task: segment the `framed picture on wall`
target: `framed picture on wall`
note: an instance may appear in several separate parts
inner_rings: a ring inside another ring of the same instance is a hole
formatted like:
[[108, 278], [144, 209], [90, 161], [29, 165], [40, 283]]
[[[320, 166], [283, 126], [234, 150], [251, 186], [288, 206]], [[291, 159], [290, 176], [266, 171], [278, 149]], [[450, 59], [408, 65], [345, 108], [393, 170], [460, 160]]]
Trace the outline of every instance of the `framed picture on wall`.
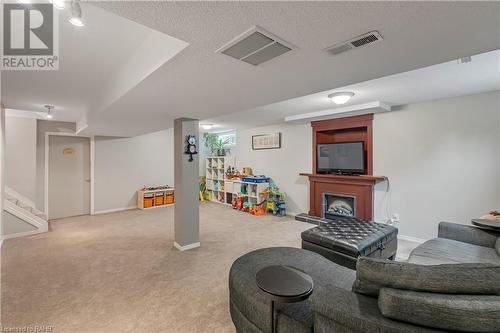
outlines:
[[254, 150], [273, 149], [277, 149], [281, 148], [281, 133], [272, 133], [274, 134], [270, 134], [256, 135], [252, 136], [252, 149]]

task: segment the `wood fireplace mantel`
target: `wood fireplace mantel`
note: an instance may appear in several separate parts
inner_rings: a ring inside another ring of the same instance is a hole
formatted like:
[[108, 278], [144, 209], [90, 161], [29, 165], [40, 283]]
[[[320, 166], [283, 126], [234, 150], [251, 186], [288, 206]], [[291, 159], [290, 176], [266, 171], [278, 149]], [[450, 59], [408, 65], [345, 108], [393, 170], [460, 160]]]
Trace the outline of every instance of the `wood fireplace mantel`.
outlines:
[[338, 182], [340, 181], [348, 183], [359, 184], [369, 184], [374, 185], [379, 182], [386, 180], [384, 176], [361, 175], [355, 176], [344, 175], [324, 174], [300, 173], [301, 176], [306, 176], [310, 178], [316, 178], [326, 182], [330, 181], [331, 182]]
[[323, 203], [323, 194], [333, 194], [351, 196], [355, 197], [356, 209], [356, 218], [369, 221], [373, 221], [373, 186], [377, 183], [385, 180], [386, 177], [366, 175], [355, 176], [300, 173], [301, 176], [308, 176], [310, 184], [310, 209], [308, 214], [312, 216], [323, 217], [324, 210]]
[[[309, 215], [323, 217], [324, 208], [323, 205], [323, 194], [336, 194], [355, 197], [356, 215], [357, 218], [370, 221], [373, 220], [373, 188], [376, 183], [384, 181], [385, 177], [372, 175], [373, 167], [373, 153], [372, 128], [373, 114], [364, 115], [311, 122], [313, 141], [312, 154], [312, 167], [313, 173], [300, 173], [301, 176], [308, 176], [310, 183], [310, 206]], [[316, 169], [316, 145], [328, 143], [351, 142], [354, 141], [363, 141], [365, 149], [365, 166], [366, 174], [357, 176], [322, 174], [318, 174], [314, 173]]]

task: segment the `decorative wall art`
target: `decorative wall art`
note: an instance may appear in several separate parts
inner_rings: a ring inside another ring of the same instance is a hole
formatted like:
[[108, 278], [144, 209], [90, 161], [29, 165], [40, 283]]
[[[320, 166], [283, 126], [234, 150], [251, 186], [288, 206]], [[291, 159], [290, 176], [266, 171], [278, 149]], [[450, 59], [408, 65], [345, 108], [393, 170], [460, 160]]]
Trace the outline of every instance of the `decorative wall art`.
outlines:
[[277, 149], [281, 148], [281, 133], [272, 133], [274, 134], [270, 134], [256, 135], [252, 136], [252, 149], [254, 150], [273, 149]]

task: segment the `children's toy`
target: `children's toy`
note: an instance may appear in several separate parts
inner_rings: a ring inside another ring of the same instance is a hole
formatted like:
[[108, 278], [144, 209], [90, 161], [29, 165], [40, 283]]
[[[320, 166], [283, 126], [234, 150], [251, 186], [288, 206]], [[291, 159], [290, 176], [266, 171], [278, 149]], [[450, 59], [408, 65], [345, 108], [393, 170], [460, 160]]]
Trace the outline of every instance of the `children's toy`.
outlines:
[[268, 199], [265, 211], [267, 212], [265, 213], [270, 212], [274, 214], [274, 213], [276, 209], [276, 205], [274, 201], [269, 199]]
[[263, 201], [252, 206], [250, 212], [253, 215], [257, 216], [261, 216], [266, 214], [266, 200], [263, 200]]
[[256, 207], [254, 211], [254, 215], [257, 216], [262, 216], [266, 215], [265, 208], [264, 210], [264, 205], [259, 205], [261, 206], [254, 206]]
[[261, 194], [267, 195], [266, 213], [271, 211], [273, 215], [282, 216], [286, 216], [285, 203], [285, 194], [279, 191], [279, 189], [274, 182], [271, 182], [268, 189]]
[[253, 174], [252, 168], [248, 167], [243, 167], [243, 173], [245, 176], [249, 176]]
[[206, 177], [202, 176], [200, 176], [199, 179], [199, 200], [203, 202], [204, 200], [205, 202], [206, 192]]
[[242, 211], [243, 209], [243, 211], [248, 213], [253, 205], [255, 205], [250, 202], [244, 202], [243, 205]]
[[246, 182], [257, 183], [262, 183], [269, 182], [270, 180], [270, 178], [263, 175], [256, 175], [254, 176], [247, 176], [242, 178], [242, 181]]
[[232, 205], [233, 209], [235, 209], [242, 210], [243, 208], [244, 200], [244, 196], [239, 195], [233, 199]]
[[286, 215], [285, 204], [285, 202], [283, 201], [278, 201], [276, 205], [276, 214], [274, 215], [284, 216]]

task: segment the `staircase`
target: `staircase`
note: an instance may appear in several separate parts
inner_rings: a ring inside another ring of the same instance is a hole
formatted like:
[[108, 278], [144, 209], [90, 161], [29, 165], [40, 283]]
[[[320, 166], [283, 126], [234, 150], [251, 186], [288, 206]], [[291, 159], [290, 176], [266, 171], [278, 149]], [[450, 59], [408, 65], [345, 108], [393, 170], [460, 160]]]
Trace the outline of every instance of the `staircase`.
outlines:
[[28, 233], [30, 234], [36, 234], [46, 232], [48, 231], [48, 221], [47, 217], [45, 213], [36, 209], [34, 202], [23, 196], [10, 188], [6, 186], [5, 188], [5, 192], [3, 209], [7, 212], [18, 218], [23, 221], [30, 224], [37, 229], [34, 230]]

